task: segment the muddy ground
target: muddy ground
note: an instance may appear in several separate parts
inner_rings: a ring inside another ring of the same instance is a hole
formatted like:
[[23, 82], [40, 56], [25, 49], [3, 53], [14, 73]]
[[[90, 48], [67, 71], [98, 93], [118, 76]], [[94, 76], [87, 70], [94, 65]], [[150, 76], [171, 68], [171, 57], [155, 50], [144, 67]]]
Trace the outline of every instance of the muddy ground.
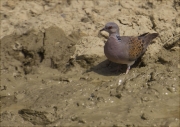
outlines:
[[[0, 94], [1, 110], [0, 126], [32, 126], [36, 125], [41, 126], [108, 126], [115, 127], [119, 126], [134, 127], [142, 126], [157, 127], [178, 127], [180, 123], [180, 86], [179, 82], [180, 74], [180, 60], [179, 56], [180, 50], [180, 4], [179, 0], [140, 0], [100, 0], [96, 1], [90, 0], [40, 0], [36, 1], [14, 0], [1, 0], [1, 81], [1, 90]], [[120, 35], [135, 36], [148, 32], [158, 32], [160, 36], [153, 40], [146, 52], [135, 64], [127, 75], [125, 75], [126, 65], [120, 65], [122, 69], [118, 72], [113, 72], [119, 65], [113, 63], [108, 66], [109, 62], [104, 55], [103, 48], [107, 35], [105, 32], [99, 33], [99, 30], [109, 21], [115, 22], [120, 26]]]

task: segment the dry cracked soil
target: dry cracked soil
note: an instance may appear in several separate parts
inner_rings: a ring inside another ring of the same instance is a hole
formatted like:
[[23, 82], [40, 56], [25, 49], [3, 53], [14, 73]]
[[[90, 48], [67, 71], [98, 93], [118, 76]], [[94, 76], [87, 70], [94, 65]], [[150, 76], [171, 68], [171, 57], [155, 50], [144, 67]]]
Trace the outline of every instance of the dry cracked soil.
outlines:
[[[0, 112], [0, 126], [4, 127], [11, 126], [81, 126], [97, 127], [102, 126], [119, 127], [140, 127], [144, 126], [151, 127], [179, 127], [180, 121], [180, 86], [179, 82], [180, 74], [180, 59], [179, 55], [180, 51], [180, 0], [174, 0], [96, 0], [30, 0], [1, 0], [0, 17], [1, 15], [1, 32], [0, 36], [1, 42], [1, 59]], [[118, 65], [114, 63], [109, 64], [109, 62], [104, 55], [103, 49], [104, 43], [107, 39], [108, 34], [104, 32], [100, 33], [98, 32], [109, 21], [115, 22], [120, 26], [120, 35], [135, 36], [148, 32], [155, 32], [160, 33], [158, 37], [152, 41], [144, 55], [138, 59], [131, 69], [129, 74], [125, 75], [126, 65]], [[119, 72], [111, 72], [119, 66], [122, 68]]]

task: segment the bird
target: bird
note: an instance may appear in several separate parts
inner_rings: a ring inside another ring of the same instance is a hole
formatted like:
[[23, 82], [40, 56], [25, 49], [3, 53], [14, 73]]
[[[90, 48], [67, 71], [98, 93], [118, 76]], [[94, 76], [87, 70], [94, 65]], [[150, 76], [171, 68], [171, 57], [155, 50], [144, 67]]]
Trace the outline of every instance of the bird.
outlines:
[[112, 22], [107, 22], [109, 23], [106, 23], [105, 27], [100, 30], [100, 32], [103, 31], [105, 31], [109, 33], [109, 37], [108, 37], [107, 41], [104, 46], [104, 53], [107, 58], [111, 61], [115, 63], [122, 64], [126, 64], [127, 66], [126, 73], [127, 75], [129, 71], [131, 66], [135, 63], [136, 60], [144, 54], [148, 46], [154, 38], [155, 39], [159, 34], [157, 33], [149, 33], [149, 32], [142, 34], [138, 36], [120, 36], [119, 27], [116, 23]]

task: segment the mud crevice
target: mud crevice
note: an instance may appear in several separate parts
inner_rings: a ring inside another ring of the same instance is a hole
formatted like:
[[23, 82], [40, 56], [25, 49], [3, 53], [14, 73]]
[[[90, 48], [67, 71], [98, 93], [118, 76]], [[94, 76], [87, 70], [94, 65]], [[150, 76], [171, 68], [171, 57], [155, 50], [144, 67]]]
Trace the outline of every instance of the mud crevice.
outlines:
[[27, 58], [32, 58], [33, 60], [34, 56], [34, 52], [33, 54], [30, 50], [29, 52], [28, 50], [23, 48], [22, 51], [22, 52], [27, 60]]
[[22, 62], [23, 66], [24, 73], [25, 75], [31, 73], [32, 71], [32, 67], [35, 63], [34, 58], [34, 52], [30, 51], [29, 51], [26, 49], [22, 49], [22, 53], [24, 54], [25, 58]]
[[159, 63], [165, 65], [163, 64], [168, 64], [170, 62], [161, 57], [158, 57], [157, 63], [158, 61]]
[[45, 46], [45, 42], [46, 34], [44, 31], [43, 36], [43, 48]]
[[154, 20], [154, 18], [151, 14], [151, 16], [149, 16], [151, 22], [153, 26], [152, 25], [152, 29], [155, 29], [156, 28], [156, 24]]
[[40, 63], [42, 63], [45, 57], [45, 52], [44, 48], [41, 48], [40, 51], [37, 52], [40, 58]]
[[[180, 34], [178, 34], [172, 37], [166, 41], [165, 40], [165, 44], [163, 47], [168, 50], [169, 50], [175, 46], [178, 45], [180, 46]], [[169, 42], [170, 41], [174, 41], [171, 43], [169, 43]], [[167, 44], [166, 42], [168, 42], [168, 43]]]
[[42, 41], [43, 45], [39, 50], [38, 52], [37, 52], [40, 58], [40, 63], [43, 62], [44, 58], [45, 60], [45, 48], [44, 50], [45, 43], [46, 33], [44, 31], [43, 36], [43, 37]]
[[178, 7], [180, 6], [180, 1], [178, 0], [174, 0], [173, 2], [173, 6], [176, 11], [178, 11]]

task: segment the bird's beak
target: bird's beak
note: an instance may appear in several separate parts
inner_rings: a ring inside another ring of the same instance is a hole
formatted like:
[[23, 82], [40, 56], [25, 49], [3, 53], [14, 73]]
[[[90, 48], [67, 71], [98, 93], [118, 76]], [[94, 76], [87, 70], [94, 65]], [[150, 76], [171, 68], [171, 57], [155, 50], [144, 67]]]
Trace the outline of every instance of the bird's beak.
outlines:
[[100, 32], [105, 30], [105, 28], [104, 28], [100, 30]]

